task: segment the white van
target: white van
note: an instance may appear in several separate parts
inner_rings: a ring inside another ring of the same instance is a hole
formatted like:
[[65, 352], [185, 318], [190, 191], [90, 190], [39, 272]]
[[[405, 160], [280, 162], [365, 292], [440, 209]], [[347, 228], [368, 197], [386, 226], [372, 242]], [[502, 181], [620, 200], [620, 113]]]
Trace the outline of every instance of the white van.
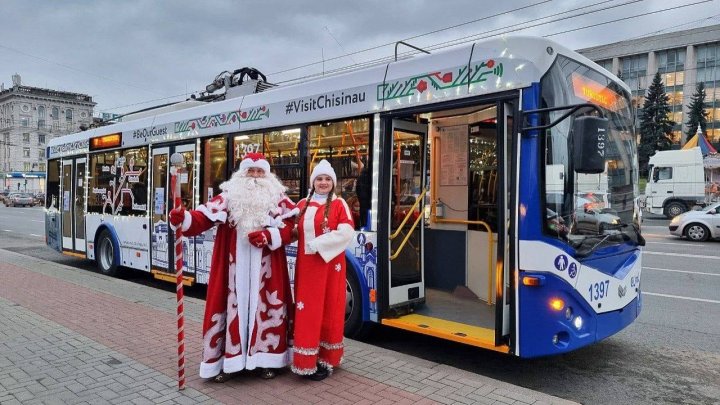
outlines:
[[672, 218], [691, 209], [696, 205], [705, 205], [705, 184], [703, 158], [699, 147], [686, 150], [659, 151], [649, 158], [649, 174], [645, 192], [645, 211], [655, 214], [664, 215], [668, 218]]

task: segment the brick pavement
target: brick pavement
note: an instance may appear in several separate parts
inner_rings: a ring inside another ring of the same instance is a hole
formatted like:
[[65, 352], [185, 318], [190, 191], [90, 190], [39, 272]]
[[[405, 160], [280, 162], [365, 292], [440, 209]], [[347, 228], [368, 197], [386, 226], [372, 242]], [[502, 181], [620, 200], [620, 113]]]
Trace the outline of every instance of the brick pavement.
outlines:
[[339, 404], [527, 404], [572, 403], [562, 399], [453, 368], [346, 339], [345, 363], [331, 377], [321, 382], [313, 382], [297, 377], [286, 371], [273, 380], [262, 380], [249, 373], [241, 374], [225, 384], [214, 384], [202, 380], [197, 376], [203, 301], [186, 297], [186, 336], [187, 390], [179, 392], [176, 387], [175, 297], [173, 293], [26, 256], [0, 249], [0, 403], [89, 403], [142, 403]]

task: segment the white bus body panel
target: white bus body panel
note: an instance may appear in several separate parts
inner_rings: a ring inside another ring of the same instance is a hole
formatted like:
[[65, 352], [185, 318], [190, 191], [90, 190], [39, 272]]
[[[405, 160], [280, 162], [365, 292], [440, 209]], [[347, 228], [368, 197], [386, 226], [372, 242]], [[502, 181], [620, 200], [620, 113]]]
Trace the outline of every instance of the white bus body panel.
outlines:
[[[150, 271], [149, 241], [148, 221], [147, 217], [118, 216], [106, 215], [94, 213], [87, 213], [86, 218], [87, 242], [87, 258], [95, 260], [94, 243], [98, 230], [102, 224], [109, 224], [115, 232], [120, 250], [119, 264], [122, 266], [145, 271]], [[145, 235], [145, 237], [139, 237], [139, 235]]]
[[[609, 275], [589, 266], [583, 265], [559, 248], [540, 241], [519, 241], [520, 268], [524, 271], [530, 271], [540, 273], [547, 273], [561, 278], [573, 287], [598, 314], [622, 309], [639, 295], [639, 282], [641, 274], [642, 264], [641, 255], [637, 254], [637, 259], [625, 269], [619, 271], [615, 276]], [[591, 296], [590, 287], [600, 283], [606, 283], [604, 297]], [[561, 266], [556, 265], [561, 257]]]

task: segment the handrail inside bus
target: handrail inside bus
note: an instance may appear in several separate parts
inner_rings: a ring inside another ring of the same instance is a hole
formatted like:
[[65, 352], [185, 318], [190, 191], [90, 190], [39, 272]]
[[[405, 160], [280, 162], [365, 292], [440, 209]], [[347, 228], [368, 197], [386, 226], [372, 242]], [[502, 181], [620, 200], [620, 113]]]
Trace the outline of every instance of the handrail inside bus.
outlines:
[[[400, 233], [403, 227], [407, 221], [414, 212], [419, 203], [424, 197], [427, 191], [425, 188], [417, 198], [414, 204], [410, 209], [396, 231], [388, 238], [393, 241]], [[421, 214], [420, 216], [422, 216], [422, 212]]]
[[[418, 216], [405, 237], [398, 248], [395, 253], [390, 256], [390, 260], [393, 260], [397, 258], [403, 249], [409, 238], [414, 230], [417, 226], [421, 219], [423, 219], [423, 215], [418, 215]], [[401, 229], [403, 228], [398, 228]]]

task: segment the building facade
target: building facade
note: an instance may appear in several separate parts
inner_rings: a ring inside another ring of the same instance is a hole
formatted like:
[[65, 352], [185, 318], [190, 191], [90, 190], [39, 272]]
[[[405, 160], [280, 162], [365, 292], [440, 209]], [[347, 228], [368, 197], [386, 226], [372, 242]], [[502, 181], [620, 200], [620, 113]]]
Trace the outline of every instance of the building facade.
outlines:
[[[659, 72], [665, 87], [671, 109], [670, 119], [677, 123], [673, 129], [673, 140], [679, 147], [686, 142], [688, 108], [698, 82], [704, 82], [706, 90], [705, 109], [708, 121], [706, 136], [716, 147], [720, 144], [720, 25], [705, 27], [679, 31], [629, 40], [578, 50], [582, 54], [618, 76], [632, 89], [633, 107], [642, 108], [646, 91], [652, 81], [655, 74]], [[639, 121], [635, 122], [639, 130]]]
[[89, 95], [26, 86], [22, 85], [20, 75], [13, 75], [11, 88], [4, 89], [5, 85], [0, 86], [0, 190], [36, 192], [44, 192], [45, 186], [44, 178], [46, 167], [46, 146], [48, 141], [55, 137], [79, 131], [81, 126], [88, 126], [92, 123], [94, 103]]

